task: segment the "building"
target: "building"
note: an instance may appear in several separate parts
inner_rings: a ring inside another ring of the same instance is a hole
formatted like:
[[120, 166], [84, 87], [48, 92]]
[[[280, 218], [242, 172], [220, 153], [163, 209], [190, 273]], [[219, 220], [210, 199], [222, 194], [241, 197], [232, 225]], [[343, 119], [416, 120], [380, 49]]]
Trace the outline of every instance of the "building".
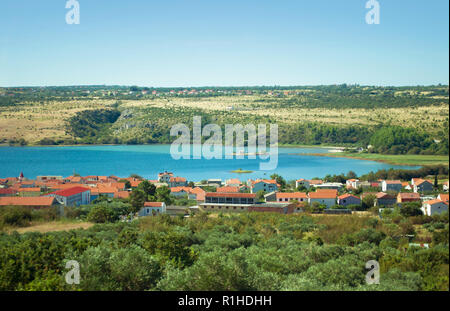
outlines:
[[220, 179], [208, 179], [207, 181], [207, 185], [212, 186], [220, 187], [222, 184], [222, 180]]
[[344, 185], [341, 183], [324, 183], [320, 184], [312, 185], [317, 189], [335, 189], [339, 191], [343, 188]]
[[345, 194], [338, 197], [338, 205], [342, 206], [355, 205], [360, 205], [361, 203], [361, 199], [358, 197], [354, 195], [349, 194]]
[[380, 192], [376, 194], [376, 197], [375, 206], [388, 206], [395, 205], [397, 202], [397, 197], [393, 195], [382, 192]]
[[191, 188], [188, 198], [191, 199], [199, 201], [204, 201], [205, 199], [206, 190], [205, 192], [201, 187], [196, 187], [192, 189]]
[[329, 189], [328, 190], [324, 189], [319, 189], [315, 192], [309, 192], [308, 195], [308, 204], [312, 204], [316, 202], [322, 205], [326, 205], [327, 208], [329, 208], [335, 205], [336, 205], [337, 194], [338, 194], [337, 190]]
[[169, 183], [170, 179], [171, 178], [173, 177], [173, 173], [165, 171], [166, 172], [160, 173], [158, 175], [158, 182]]
[[445, 181], [447, 182], [444, 182], [443, 186], [443, 190], [447, 192], [449, 191], [449, 181]]
[[445, 202], [449, 202], [449, 194], [439, 194], [437, 198], [440, 200], [444, 201]]
[[420, 202], [421, 201], [419, 193], [398, 193], [397, 198], [397, 203], [401, 204], [402, 203], [416, 202]]
[[391, 191], [396, 192], [400, 192], [402, 189], [402, 182], [398, 180], [383, 180], [381, 183], [382, 191], [384, 192]]
[[187, 186], [187, 182], [186, 178], [180, 177], [170, 177], [168, 184], [170, 188], [175, 187], [183, 187]]
[[57, 202], [65, 206], [76, 206], [89, 204], [91, 200], [90, 197], [90, 189], [83, 187], [75, 187], [67, 189], [59, 190], [48, 194], [45, 196], [50, 196], [54, 197]]
[[239, 186], [225, 186], [223, 187], [219, 187], [215, 190], [218, 192], [229, 193], [239, 193], [240, 191], [240, 190]]
[[303, 202], [308, 202], [308, 197], [306, 193], [300, 192], [286, 193], [278, 192], [275, 194], [276, 200], [276, 202], [290, 202], [296, 200], [294, 201]]
[[238, 179], [229, 179], [225, 181], [225, 185], [227, 186], [238, 187], [241, 185], [241, 181]]
[[154, 216], [154, 215], [166, 213], [166, 204], [163, 202], [146, 202], [145, 201], [143, 209], [142, 207], [138, 214], [140, 216]]
[[264, 195], [265, 202], [276, 202], [277, 200], [276, 193], [278, 192], [273, 192], [275, 191], [268, 193]]
[[24, 197], [36, 197], [40, 196], [41, 193], [41, 189], [38, 187], [27, 187], [23, 188], [19, 188], [18, 190], [19, 196]]
[[296, 188], [303, 187], [306, 189], [309, 189], [310, 188], [310, 184], [308, 180], [304, 179], [300, 179], [296, 180]]
[[178, 197], [188, 197], [188, 196], [190, 192], [191, 188], [187, 187], [172, 187], [171, 189], [170, 187], [171, 195]]
[[439, 199], [434, 199], [436, 200], [431, 200], [424, 202], [421, 209], [424, 214], [424, 215], [431, 216], [436, 215], [434, 214], [439, 214], [448, 212], [448, 205], [449, 205], [448, 201], [446, 202], [443, 201]]
[[34, 208], [47, 208], [52, 206], [56, 204], [55, 198], [53, 197], [0, 197], [0, 206], [20, 206]]
[[0, 197], [11, 196], [15, 196], [17, 194], [17, 190], [9, 188], [0, 188]]
[[263, 203], [261, 204], [255, 204], [248, 207], [247, 210], [250, 212], [267, 212], [283, 214], [293, 214], [295, 211], [295, 204], [283, 203]]
[[360, 184], [360, 181], [357, 179], [348, 179], [346, 182], [346, 188], [349, 189], [355, 189], [359, 188]]
[[432, 182], [428, 180], [425, 180], [422, 179], [415, 181], [413, 188], [415, 193], [421, 192], [419, 193], [428, 192], [434, 191], [433, 190], [434, 186]]
[[264, 179], [260, 180], [250, 181], [250, 189], [251, 193], [256, 193], [259, 191], [269, 192], [278, 191], [279, 187], [279, 186], [275, 180], [270, 180]]
[[256, 194], [246, 193], [220, 193], [215, 192], [211, 193], [205, 193], [205, 202], [199, 205], [200, 209], [203, 211], [217, 211], [240, 212], [247, 211], [249, 206], [256, 203]]

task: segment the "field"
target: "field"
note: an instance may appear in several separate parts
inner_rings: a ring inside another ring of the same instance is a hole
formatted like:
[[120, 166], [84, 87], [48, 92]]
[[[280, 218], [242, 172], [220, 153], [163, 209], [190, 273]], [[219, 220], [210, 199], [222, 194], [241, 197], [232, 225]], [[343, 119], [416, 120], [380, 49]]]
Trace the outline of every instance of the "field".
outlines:
[[12, 228], [5, 230], [10, 233], [16, 231], [20, 233], [33, 232], [38, 232], [43, 233], [59, 231], [66, 231], [78, 229], [87, 229], [93, 226], [93, 224], [88, 222], [84, 222], [65, 220], [58, 221], [44, 222], [39, 222], [32, 224], [28, 227]]

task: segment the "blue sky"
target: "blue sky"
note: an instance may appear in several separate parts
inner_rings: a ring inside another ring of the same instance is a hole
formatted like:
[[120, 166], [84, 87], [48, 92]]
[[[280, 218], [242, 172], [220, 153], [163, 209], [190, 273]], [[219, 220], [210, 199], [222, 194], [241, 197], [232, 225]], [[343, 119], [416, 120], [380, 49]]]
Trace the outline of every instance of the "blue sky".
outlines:
[[109, 0], [80, 0], [80, 25], [68, 25], [65, 21], [65, 0], [0, 0], [0, 86], [12, 86], [108, 84], [151, 86], [213, 86], [270, 85], [310, 85], [344, 83], [357, 83], [367, 85], [412, 85], [449, 84], [449, 0], [380, 0], [381, 18], [379, 25], [369, 25], [365, 23], [366, 0], [225, 0], [166, 0], [162, 1], [146, 0], [115, 1]]

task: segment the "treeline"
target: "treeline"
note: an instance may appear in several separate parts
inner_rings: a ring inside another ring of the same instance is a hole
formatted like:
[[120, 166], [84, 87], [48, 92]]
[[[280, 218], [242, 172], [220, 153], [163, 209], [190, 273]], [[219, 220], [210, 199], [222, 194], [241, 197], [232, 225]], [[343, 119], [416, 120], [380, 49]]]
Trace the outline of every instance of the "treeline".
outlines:
[[[405, 217], [399, 214], [386, 214], [384, 220], [355, 216], [334, 217], [298, 215], [285, 215], [266, 213], [220, 214], [216, 217], [210, 217], [204, 212], [189, 218], [164, 215], [143, 218], [131, 223], [122, 222], [98, 224], [86, 230], [72, 230], [68, 232], [0, 234], [0, 290], [203, 290], [207, 291], [266, 290], [448, 290], [449, 283], [448, 278], [449, 256], [448, 247], [448, 216], [436, 217]], [[414, 234], [414, 223], [426, 223], [431, 236], [430, 249], [411, 247], [405, 234]], [[68, 260], [77, 260], [81, 266], [80, 285], [69, 285], [64, 282], [65, 265]], [[365, 265], [368, 260], [377, 260], [380, 264], [380, 285], [367, 285], [365, 279], [367, 272]]]
[[444, 176], [448, 179], [449, 171], [449, 167], [442, 165], [435, 166], [425, 166], [415, 170], [407, 169], [383, 169], [376, 172], [370, 172], [359, 177], [361, 180], [374, 181], [381, 179], [386, 180], [402, 180], [409, 181], [413, 178], [424, 178], [428, 176]]

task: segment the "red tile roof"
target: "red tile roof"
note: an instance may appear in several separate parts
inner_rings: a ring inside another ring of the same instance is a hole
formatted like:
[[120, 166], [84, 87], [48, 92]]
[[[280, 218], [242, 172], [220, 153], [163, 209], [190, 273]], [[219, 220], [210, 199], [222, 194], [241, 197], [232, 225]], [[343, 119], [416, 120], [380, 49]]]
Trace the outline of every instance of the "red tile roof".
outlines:
[[344, 194], [338, 197], [340, 200], [345, 199], [352, 197], [356, 199], [360, 200], [360, 198], [354, 195], [350, 194], [346, 193], [348, 194]]
[[72, 188], [56, 191], [48, 194], [50, 194], [57, 195], [67, 197], [78, 194], [84, 192], [89, 191], [90, 189], [83, 187], [74, 187]]
[[144, 207], [162, 207], [163, 202], [145, 202], [144, 205]]
[[53, 203], [55, 199], [54, 197], [0, 197], [0, 206], [35, 206], [39, 207], [44, 206], [51, 206]]
[[0, 195], [5, 195], [16, 194], [17, 192], [16, 190], [7, 188], [6, 189], [4, 188], [0, 188]]
[[224, 187], [219, 187], [215, 190], [218, 192], [229, 193], [238, 193], [239, 191], [239, 187], [235, 186], [226, 186]]

